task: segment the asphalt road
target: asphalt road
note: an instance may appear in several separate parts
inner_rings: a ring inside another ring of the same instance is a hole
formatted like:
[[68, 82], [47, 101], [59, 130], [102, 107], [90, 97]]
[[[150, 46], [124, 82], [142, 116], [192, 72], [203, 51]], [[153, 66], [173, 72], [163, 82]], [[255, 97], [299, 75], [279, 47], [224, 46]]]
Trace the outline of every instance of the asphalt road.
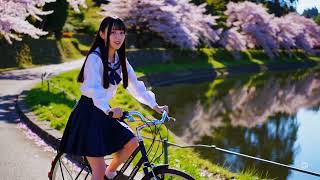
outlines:
[[45, 72], [52, 73], [58, 73], [81, 67], [83, 60], [79, 60], [61, 64], [44, 66], [25, 70], [17, 70], [0, 73], [0, 180], [42, 180], [47, 179], [47, 174], [50, 168], [51, 161], [55, 155], [53, 152], [47, 151], [37, 145], [35, 141], [28, 138], [23, 129], [19, 128], [20, 120], [14, 108], [16, 96], [26, 89], [33, 86], [37, 82], [41, 81], [41, 74]]

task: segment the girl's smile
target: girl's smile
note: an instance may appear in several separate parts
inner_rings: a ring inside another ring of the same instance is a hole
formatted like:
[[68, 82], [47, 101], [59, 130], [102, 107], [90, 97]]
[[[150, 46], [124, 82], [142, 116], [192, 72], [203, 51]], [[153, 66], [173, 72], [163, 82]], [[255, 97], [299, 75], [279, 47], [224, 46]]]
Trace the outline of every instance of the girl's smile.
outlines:
[[111, 32], [110, 37], [110, 45], [109, 43], [110, 48], [112, 48], [116, 50], [120, 48], [125, 39], [125, 34], [123, 30], [114, 30], [114, 28]]

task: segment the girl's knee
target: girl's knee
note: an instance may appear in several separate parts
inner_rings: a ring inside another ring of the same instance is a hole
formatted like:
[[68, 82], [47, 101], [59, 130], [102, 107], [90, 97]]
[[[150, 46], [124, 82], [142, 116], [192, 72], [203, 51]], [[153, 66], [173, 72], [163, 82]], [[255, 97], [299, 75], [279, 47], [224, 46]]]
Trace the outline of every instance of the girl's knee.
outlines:
[[125, 146], [125, 148], [128, 148], [133, 150], [137, 148], [139, 146], [138, 141], [136, 137], [132, 138]]
[[105, 173], [105, 165], [104, 158], [102, 157], [88, 157], [87, 155], [87, 159], [90, 165], [92, 172], [93, 176], [98, 177], [102, 177], [102, 179]]

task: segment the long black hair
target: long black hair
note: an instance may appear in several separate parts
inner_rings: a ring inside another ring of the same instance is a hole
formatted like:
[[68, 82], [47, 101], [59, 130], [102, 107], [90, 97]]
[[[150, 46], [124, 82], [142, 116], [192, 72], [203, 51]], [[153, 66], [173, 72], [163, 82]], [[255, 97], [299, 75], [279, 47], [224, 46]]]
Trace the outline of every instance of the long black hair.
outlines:
[[[85, 61], [78, 76], [78, 82], [83, 82], [84, 80], [84, 67], [89, 55], [98, 47], [99, 47], [100, 51], [100, 57], [102, 61], [103, 65], [103, 85], [104, 89], [109, 87], [108, 68], [108, 62], [109, 44], [110, 40], [109, 38], [111, 33], [111, 29], [122, 30], [126, 33], [126, 28], [124, 23], [120, 18], [116, 17], [105, 17], [102, 21], [100, 25], [99, 29], [96, 35], [95, 40], [88, 53]], [[126, 64], [125, 42], [125, 39], [123, 43], [121, 46], [117, 51], [119, 58], [122, 70], [123, 87], [127, 89], [128, 83], [128, 76]], [[106, 42], [101, 38], [99, 32], [103, 32], [107, 31], [107, 35]]]

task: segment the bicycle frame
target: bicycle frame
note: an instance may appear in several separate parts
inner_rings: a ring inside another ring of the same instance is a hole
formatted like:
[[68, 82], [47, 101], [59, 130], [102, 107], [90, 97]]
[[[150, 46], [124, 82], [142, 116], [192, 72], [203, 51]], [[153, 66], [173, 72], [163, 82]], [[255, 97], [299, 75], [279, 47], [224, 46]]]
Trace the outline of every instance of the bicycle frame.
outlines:
[[[133, 180], [136, 175], [143, 164], [143, 170], [145, 175], [149, 174], [154, 169], [156, 168], [163, 167], [167, 167], [170, 165], [165, 164], [153, 167], [152, 164], [150, 164], [145, 147], [142, 139], [139, 140], [139, 145], [135, 150], [130, 156], [124, 164], [119, 171], [119, 172], [123, 174], [127, 169], [139, 152], [141, 152], [142, 156], [136, 165], [131, 172], [128, 178], [130, 179], [128, 180]], [[150, 171], [147, 169], [149, 168], [153, 169], [152, 170]]]
[[[168, 167], [168, 165], [167, 164], [156, 166], [152, 166], [149, 161], [148, 156], [144, 143], [143, 138], [140, 133], [140, 129], [141, 130], [149, 125], [144, 124], [139, 126], [136, 129], [138, 140], [139, 145], [135, 150], [130, 156], [122, 167], [121, 166], [120, 173], [122, 173], [123, 174], [127, 169], [133, 160], [140, 151], [142, 156], [136, 165], [133, 169], [129, 176], [129, 180], [133, 179], [142, 165], [144, 166], [143, 169], [145, 175], [150, 174], [148, 173], [153, 172], [154, 169], [161, 167]], [[163, 123], [165, 118], [167, 115], [167, 113], [164, 113], [162, 117], [162, 121], [158, 121], [159, 124], [159, 122]], [[140, 116], [142, 114], [135, 112], [131, 112], [137, 115], [139, 115], [142, 120], [144, 116]], [[151, 171], [148, 170], [148, 168], [151, 168]], [[157, 123], [153, 124], [151, 125], [157, 125]], [[145, 121], [147, 123], [151, 123], [146, 121]], [[129, 117], [129, 116], [130, 115], [126, 116]]]
[[[163, 113], [161, 121], [157, 120], [158, 121], [148, 121], [144, 120], [145, 124], [141, 125], [136, 128], [137, 136], [139, 145], [138, 146], [126, 161], [119, 171], [119, 173], [124, 174], [124, 173], [128, 168], [132, 162], [140, 151], [142, 156], [131, 172], [128, 178], [129, 180], [133, 180], [136, 175], [143, 164], [143, 170], [145, 175], [152, 173], [154, 177], [155, 175], [153, 172], [159, 168], [168, 168], [169, 165], [167, 164], [160, 165], [156, 166], [150, 163], [146, 149], [145, 145], [144, 144], [143, 138], [140, 133], [142, 129], [151, 125], [153, 126], [158, 125], [164, 123], [165, 119], [170, 118], [174, 120], [174, 118], [168, 117], [167, 113]], [[77, 179], [83, 170], [88, 170], [90, 173], [91, 169], [85, 155], [81, 161], [74, 159], [71, 154], [68, 159], [71, 158], [71, 160], [75, 160], [79, 163], [78, 165], [82, 166], [80, 171], [76, 178]], [[141, 113], [137, 112], [131, 112], [132, 114], [140, 116], [143, 121], [143, 117], [144, 118]], [[59, 161], [60, 164], [60, 158], [61, 157], [57, 156], [54, 161]], [[50, 177], [52, 175], [48, 175], [50, 179]], [[87, 174], [86, 178], [89, 175]], [[133, 121], [132, 118], [131, 121]], [[59, 151], [58, 154], [60, 154]], [[129, 114], [128, 117], [130, 116]], [[128, 119], [130, 122], [129, 118]], [[151, 170], [148, 169], [150, 168]]]

